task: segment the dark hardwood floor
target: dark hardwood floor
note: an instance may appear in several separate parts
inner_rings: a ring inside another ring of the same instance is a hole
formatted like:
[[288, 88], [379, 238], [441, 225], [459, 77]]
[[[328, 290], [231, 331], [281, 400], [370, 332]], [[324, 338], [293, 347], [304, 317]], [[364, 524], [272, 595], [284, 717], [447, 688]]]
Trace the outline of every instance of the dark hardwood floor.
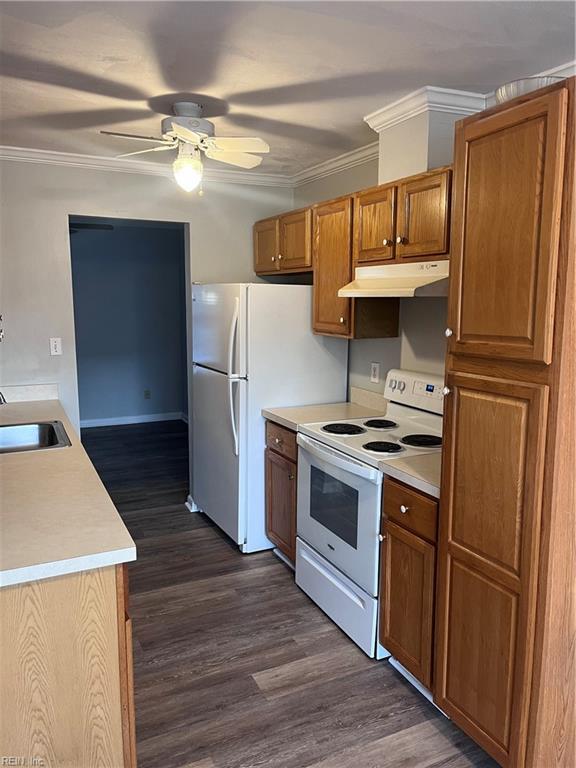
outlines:
[[83, 430], [83, 443], [138, 546], [138, 560], [130, 566], [131, 613], [134, 626], [135, 688], [139, 768], [411, 768], [496, 766], [479, 748], [419, 694], [388, 663], [369, 660], [294, 584], [292, 573], [270, 552], [245, 556], [207, 519], [184, 508], [188, 482], [187, 428], [181, 421]]

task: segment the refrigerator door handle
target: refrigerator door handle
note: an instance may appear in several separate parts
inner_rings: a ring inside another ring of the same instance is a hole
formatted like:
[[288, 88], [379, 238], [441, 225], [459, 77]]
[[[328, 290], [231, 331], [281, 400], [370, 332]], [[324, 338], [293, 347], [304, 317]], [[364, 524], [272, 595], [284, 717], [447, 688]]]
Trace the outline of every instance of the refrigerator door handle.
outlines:
[[239, 456], [238, 437], [238, 432], [236, 424], [234, 405], [234, 393], [233, 386], [240, 380], [237, 378], [228, 378], [229, 409], [229, 413], [234, 443], [234, 455]]
[[234, 348], [237, 331], [239, 315], [239, 299], [237, 296], [234, 300], [234, 308], [229, 330], [228, 349], [228, 374], [231, 378], [238, 375], [233, 372], [234, 362], [233, 358], [234, 354]]

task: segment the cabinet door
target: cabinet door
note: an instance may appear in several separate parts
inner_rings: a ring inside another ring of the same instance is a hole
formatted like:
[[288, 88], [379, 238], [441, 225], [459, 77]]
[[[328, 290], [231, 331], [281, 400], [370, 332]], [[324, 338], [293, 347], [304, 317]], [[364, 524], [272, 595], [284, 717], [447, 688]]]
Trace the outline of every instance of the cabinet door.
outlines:
[[352, 335], [352, 300], [338, 297], [338, 290], [351, 280], [352, 267], [351, 240], [351, 223], [352, 200], [349, 196], [317, 206], [313, 213], [313, 253], [314, 275], [314, 307], [313, 328], [315, 332], [346, 336]]
[[388, 185], [354, 195], [354, 262], [380, 262], [393, 260], [395, 255], [394, 239], [395, 235], [395, 220], [396, 186]]
[[296, 527], [296, 464], [271, 450], [266, 448], [266, 520], [267, 536], [291, 561], [295, 561]]
[[451, 175], [449, 169], [435, 174], [427, 174], [407, 180], [398, 186], [398, 208], [396, 238], [396, 254], [399, 260], [411, 259], [416, 260], [429, 257], [439, 257], [448, 253], [449, 247], [450, 187]]
[[256, 273], [269, 273], [279, 270], [279, 263], [277, 259], [279, 251], [279, 218], [271, 218], [257, 222], [253, 227], [254, 249], [254, 269]]
[[436, 625], [435, 701], [454, 721], [488, 751], [502, 765], [520, 765], [520, 746], [525, 735], [531, 673], [538, 538], [542, 490], [547, 386], [458, 373], [448, 376], [449, 393], [445, 405], [445, 450], [443, 462]]
[[455, 144], [455, 194], [449, 321], [453, 333], [449, 351], [456, 353], [549, 363], [551, 359], [553, 323], [566, 119], [567, 89], [562, 89], [485, 117], [467, 120], [457, 125]]
[[282, 271], [291, 270], [297, 270], [302, 271], [311, 269], [312, 263], [312, 214], [311, 209], [305, 209], [280, 216], [280, 240], [279, 267]]
[[427, 688], [431, 688], [432, 676], [432, 652], [435, 552], [434, 546], [407, 530], [389, 521], [385, 521], [381, 578], [380, 603], [380, 643], [409, 671]]

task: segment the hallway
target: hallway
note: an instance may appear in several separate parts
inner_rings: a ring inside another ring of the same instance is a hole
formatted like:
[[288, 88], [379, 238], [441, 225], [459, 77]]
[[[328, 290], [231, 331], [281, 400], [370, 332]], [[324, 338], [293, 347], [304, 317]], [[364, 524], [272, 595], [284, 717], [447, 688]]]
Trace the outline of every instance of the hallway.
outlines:
[[82, 441], [137, 545], [139, 559], [130, 565], [130, 612], [133, 619], [138, 762], [140, 768], [377, 768], [487, 767], [496, 765], [479, 748], [403, 680], [388, 664], [371, 661], [295, 586], [291, 572], [270, 552], [244, 556], [202, 515], [191, 514], [184, 505], [188, 482], [187, 429], [183, 421], [82, 430]]

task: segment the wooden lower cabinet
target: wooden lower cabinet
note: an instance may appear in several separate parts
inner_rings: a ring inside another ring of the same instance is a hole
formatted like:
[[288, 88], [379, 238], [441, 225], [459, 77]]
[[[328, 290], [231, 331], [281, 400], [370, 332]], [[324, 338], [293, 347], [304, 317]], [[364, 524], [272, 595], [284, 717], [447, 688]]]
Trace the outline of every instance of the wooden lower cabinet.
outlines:
[[452, 372], [446, 378], [450, 392], [445, 403], [445, 444], [437, 622], [436, 699], [438, 705], [461, 725], [502, 764], [516, 763], [528, 716], [526, 692], [530, 685], [532, 639], [530, 629], [534, 622], [537, 561], [534, 555], [541, 514], [545, 425], [549, 388], [538, 384], [498, 379], [492, 377]]
[[136, 764], [132, 670], [131, 627], [127, 613], [125, 576], [121, 565], [102, 568], [0, 588], [0, 689], [3, 693], [0, 708], [0, 756], [17, 756], [28, 765], [42, 765], [54, 768], [96, 768], [102, 766], [133, 768]]
[[295, 562], [296, 538], [296, 502], [297, 480], [297, 461], [277, 451], [282, 450], [288, 452], [285, 447], [291, 441], [278, 436], [279, 430], [293, 436], [295, 446], [295, 434], [268, 421], [268, 441], [275, 440], [280, 440], [277, 450], [267, 447], [265, 452], [266, 502], [266, 531], [268, 537], [291, 562]]
[[380, 643], [411, 673], [427, 688], [432, 688], [432, 663], [435, 555], [435, 547], [417, 535], [386, 519], [383, 528], [383, 538], [381, 554], [380, 617]]

